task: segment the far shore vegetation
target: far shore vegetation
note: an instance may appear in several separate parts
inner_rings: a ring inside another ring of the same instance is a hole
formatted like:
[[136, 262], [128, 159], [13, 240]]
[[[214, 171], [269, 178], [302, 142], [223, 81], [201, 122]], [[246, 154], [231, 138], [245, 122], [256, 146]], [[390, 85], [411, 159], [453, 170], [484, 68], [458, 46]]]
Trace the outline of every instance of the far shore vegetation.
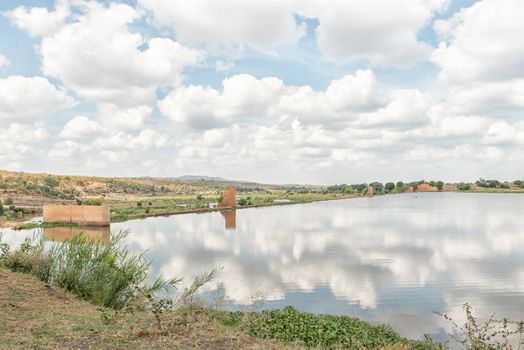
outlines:
[[[266, 311], [228, 311], [223, 309], [220, 299], [204, 302], [197, 294], [201, 287], [215, 278], [219, 268], [199, 275], [190, 285], [173, 296], [163, 293], [180, 287], [181, 278], [176, 275], [166, 280], [158, 279], [148, 283], [150, 263], [142, 254], [130, 253], [121, 240], [126, 236], [123, 232], [111, 235], [110, 243], [91, 242], [79, 234], [61, 244], [46, 247], [40, 238], [27, 239], [16, 251], [0, 241], [0, 312], [3, 316], [0, 320], [0, 344], [10, 349], [41, 348], [97, 348], [102, 349], [125, 348], [143, 349], [154, 348], [273, 349], [387, 349], [391, 350], [420, 349], [446, 349], [455, 347], [446, 342], [436, 342], [426, 335], [423, 340], [412, 340], [401, 337], [389, 325], [372, 325], [353, 317], [315, 314], [299, 311], [291, 307]], [[467, 350], [519, 349], [523, 346], [524, 322], [499, 321], [493, 316], [485, 321], [476, 319], [470, 306], [465, 303], [466, 323], [460, 326], [448, 315], [435, 316], [448, 320], [454, 329], [452, 342]]]
[[[355, 184], [343, 184], [327, 186], [311, 185], [273, 185], [223, 180], [214, 180], [209, 178], [186, 180], [163, 178], [108, 178], [77, 176], [62, 176], [46, 174], [35, 174], [19, 172], [9, 172], [0, 170], [0, 225], [21, 228], [19, 223], [30, 217], [41, 214], [42, 206], [48, 204], [106, 205], [110, 207], [111, 221], [116, 222], [152, 216], [215, 210], [222, 197], [224, 186], [234, 186], [237, 191], [237, 208], [295, 204], [326, 200], [350, 198], [368, 194], [368, 186], [373, 187], [373, 194], [377, 195], [423, 191], [430, 189], [436, 191], [488, 192], [501, 192], [524, 193], [524, 180], [504, 181], [480, 179], [471, 183], [445, 183], [441, 181], [425, 180], [409, 182], [375, 182]], [[24, 224], [24, 228], [35, 227], [39, 224]]]

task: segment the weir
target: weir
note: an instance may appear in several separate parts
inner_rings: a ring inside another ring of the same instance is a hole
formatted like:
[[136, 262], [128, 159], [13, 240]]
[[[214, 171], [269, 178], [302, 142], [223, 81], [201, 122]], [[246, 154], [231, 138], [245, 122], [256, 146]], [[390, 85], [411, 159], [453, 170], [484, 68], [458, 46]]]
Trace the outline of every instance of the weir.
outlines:
[[70, 205], [44, 205], [43, 210], [43, 221], [49, 223], [67, 223], [85, 226], [110, 226], [110, 212], [109, 207], [105, 206]]

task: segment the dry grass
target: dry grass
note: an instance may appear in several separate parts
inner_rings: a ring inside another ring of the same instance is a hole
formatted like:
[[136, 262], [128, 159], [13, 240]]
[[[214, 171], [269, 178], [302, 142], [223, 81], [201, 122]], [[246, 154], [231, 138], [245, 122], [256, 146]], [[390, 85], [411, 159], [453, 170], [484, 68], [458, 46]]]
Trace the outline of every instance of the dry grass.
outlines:
[[297, 346], [283, 345], [277, 342], [255, 339], [219, 324], [203, 313], [173, 313], [165, 316], [162, 330], [158, 329], [153, 315], [143, 312], [122, 312], [118, 313], [105, 309], [97, 308], [86, 302], [79, 300], [63, 290], [46, 286], [32, 276], [16, 273], [0, 268], [0, 349], [186, 349], [297, 349]]

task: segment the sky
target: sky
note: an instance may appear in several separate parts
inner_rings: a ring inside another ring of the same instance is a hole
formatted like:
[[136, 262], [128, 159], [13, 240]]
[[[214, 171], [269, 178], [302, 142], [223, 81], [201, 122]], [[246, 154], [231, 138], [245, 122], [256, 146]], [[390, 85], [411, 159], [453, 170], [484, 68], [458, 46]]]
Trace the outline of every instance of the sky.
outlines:
[[62, 0], [0, 1], [0, 169], [75, 175], [172, 177], [193, 174], [270, 183], [299, 183], [322, 184], [432, 179], [453, 182], [490, 178], [507, 180], [524, 179], [524, 39], [524, 3], [519, 0], [257, 0], [128, 0], [114, 1]]

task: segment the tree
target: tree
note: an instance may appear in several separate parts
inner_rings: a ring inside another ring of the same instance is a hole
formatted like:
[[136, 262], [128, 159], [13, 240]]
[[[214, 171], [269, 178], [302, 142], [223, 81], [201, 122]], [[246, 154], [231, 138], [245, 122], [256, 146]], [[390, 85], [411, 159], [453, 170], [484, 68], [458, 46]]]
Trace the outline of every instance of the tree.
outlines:
[[437, 181], [436, 186], [438, 190], [438, 191], [442, 191], [444, 186], [444, 183], [441, 181]]
[[374, 193], [382, 193], [384, 188], [383, 184], [379, 182], [374, 182], [370, 184], [373, 188]]
[[395, 188], [395, 184], [392, 182], [388, 182], [387, 184], [386, 182], [384, 189], [386, 193], [388, 193], [392, 192]]
[[462, 191], [466, 191], [471, 190], [471, 185], [468, 183], [459, 183], [457, 187], [458, 189], [458, 190]]

